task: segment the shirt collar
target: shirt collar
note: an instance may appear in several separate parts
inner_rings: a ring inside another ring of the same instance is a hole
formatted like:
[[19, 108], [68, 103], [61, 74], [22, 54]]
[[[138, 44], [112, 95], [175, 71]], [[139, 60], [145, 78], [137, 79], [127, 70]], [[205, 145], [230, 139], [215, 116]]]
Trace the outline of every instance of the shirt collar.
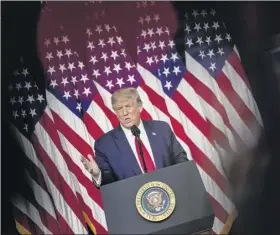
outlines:
[[[131, 129], [128, 129], [124, 127], [120, 124], [120, 125], [126, 136], [133, 136], [132, 131], [131, 133]], [[140, 118], [140, 122], [138, 127], [140, 131], [140, 136], [142, 132], [143, 134], [144, 128], [143, 123], [141, 119]]]

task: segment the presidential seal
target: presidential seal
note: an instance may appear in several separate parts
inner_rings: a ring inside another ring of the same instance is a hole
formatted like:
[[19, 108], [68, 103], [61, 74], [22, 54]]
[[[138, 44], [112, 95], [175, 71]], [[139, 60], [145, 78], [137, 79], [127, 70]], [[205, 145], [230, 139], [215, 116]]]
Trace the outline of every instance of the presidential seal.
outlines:
[[136, 206], [137, 210], [142, 217], [150, 221], [157, 222], [162, 221], [166, 219], [171, 215], [175, 208], [175, 195], [173, 191], [169, 186], [164, 183], [157, 181], [153, 181], [143, 185], [139, 190], [136, 196]]

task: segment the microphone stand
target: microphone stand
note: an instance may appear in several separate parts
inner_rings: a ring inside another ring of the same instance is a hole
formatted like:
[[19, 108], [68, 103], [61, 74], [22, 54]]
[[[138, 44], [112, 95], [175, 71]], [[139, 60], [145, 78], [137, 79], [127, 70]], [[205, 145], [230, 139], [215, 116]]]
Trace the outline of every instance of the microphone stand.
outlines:
[[140, 136], [137, 136], [137, 140], [139, 148], [140, 155], [143, 163], [143, 168], [145, 169], [143, 169], [145, 173], [147, 173], [147, 169], [146, 162], [145, 163], [142, 147], [142, 143], [140, 139]]

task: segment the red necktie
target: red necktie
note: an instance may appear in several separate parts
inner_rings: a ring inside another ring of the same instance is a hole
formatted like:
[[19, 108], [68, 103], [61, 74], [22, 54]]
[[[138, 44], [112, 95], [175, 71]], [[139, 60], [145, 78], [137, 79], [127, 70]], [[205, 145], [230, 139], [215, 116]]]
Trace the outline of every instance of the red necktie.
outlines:
[[[149, 153], [145, 147], [142, 141], [141, 140], [141, 144], [144, 157], [144, 160], [146, 164], [147, 170], [147, 172], [150, 172], [155, 170], [155, 166]], [[144, 170], [144, 167], [140, 153], [139, 147], [136, 136], [135, 139], [135, 144], [137, 152], [138, 158], [143, 170]]]

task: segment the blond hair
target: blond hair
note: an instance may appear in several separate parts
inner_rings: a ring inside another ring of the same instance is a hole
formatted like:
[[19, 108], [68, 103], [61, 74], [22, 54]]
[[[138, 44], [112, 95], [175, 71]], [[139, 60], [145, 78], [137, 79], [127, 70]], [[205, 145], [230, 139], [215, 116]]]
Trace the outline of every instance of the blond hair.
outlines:
[[127, 87], [129, 88], [122, 88], [114, 92], [111, 97], [111, 104], [113, 108], [117, 101], [118, 100], [125, 100], [134, 99], [137, 103], [137, 104], [141, 106], [142, 105], [142, 101], [136, 88], [132, 87]]

